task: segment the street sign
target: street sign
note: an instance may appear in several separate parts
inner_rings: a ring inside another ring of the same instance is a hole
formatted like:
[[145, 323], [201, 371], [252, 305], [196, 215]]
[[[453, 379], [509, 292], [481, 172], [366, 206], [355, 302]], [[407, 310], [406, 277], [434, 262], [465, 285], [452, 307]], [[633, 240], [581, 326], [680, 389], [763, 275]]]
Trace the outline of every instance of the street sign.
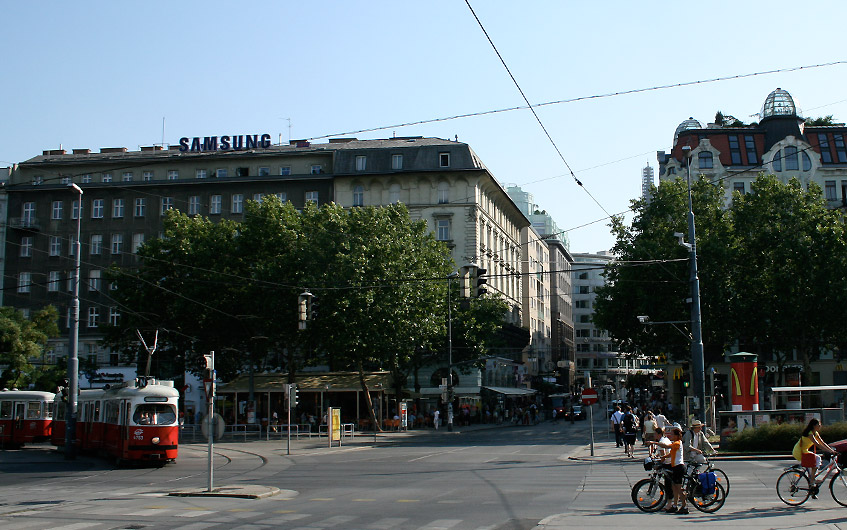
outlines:
[[585, 405], [591, 405], [597, 402], [598, 398], [596, 390], [589, 388], [582, 391], [582, 403]]

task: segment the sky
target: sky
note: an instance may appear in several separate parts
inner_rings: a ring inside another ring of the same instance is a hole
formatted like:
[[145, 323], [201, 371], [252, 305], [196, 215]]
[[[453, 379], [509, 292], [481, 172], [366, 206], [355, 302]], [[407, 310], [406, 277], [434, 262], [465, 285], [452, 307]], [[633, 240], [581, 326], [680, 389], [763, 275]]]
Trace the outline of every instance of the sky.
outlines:
[[[501, 185], [521, 185], [567, 234], [571, 252], [595, 252], [613, 247], [607, 215], [625, 213], [640, 193], [642, 167], [657, 167], [656, 152], [670, 149], [676, 125], [691, 116], [706, 125], [718, 110], [749, 123], [774, 88], [788, 89], [804, 117], [833, 115], [836, 121], [847, 122], [847, 64], [797, 69], [847, 60], [841, 30], [826, 22], [847, 20], [847, 1], [820, 1], [803, 8], [794, 1], [715, 1], [708, 3], [530, 1], [468, 0], [496, 50], [463, 0], [398, 1], [240, 2], [208, 0], [201, 2], [4, 2], [0, 46], [4, 51], [0, 89], [0, 167], [22, 162], [48, 149], [126, 147], [131, 150], [156, 143], [177, 144], [180, 137], [270, 133], [275, 142], [302, 138], [324, 143], [329, 136], [354, 136], [360, 139], [419, 136], [455, 139], [470, 145]], [[532, 105], [578, 99], [535, 108], [544, 130], [529, 109], [487, 113], [525, 105], [521, 90]], [[488, 114], [454, 119], [444, 119], [470, 113]], [[520, 92], [496, 53], [500, 52]], [[407, 123], [438, 119], [430, 123], [402, 126]], [[735, 79], [695, 83], [727, 76]]]

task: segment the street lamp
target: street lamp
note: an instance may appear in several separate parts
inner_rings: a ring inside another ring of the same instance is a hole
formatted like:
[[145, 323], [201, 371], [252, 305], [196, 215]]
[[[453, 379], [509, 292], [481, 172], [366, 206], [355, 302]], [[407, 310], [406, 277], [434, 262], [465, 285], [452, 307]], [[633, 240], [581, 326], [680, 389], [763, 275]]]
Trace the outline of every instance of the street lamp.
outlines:
[[452, 271], [447, 277], [447, 294], [448, 316], [448, 370], [447, 387], [448, 409], [447, 414], [448, 426], [448, 432], [453, 432], [453, 389], [452, 366], [452, 323], [451, 288], [451, 281], [459, 276], [458, 271]]
[[691, 294], [692, 298], [691, 311], [692, 338], [691, 340], [692, 372], [694, 387], [696, 416], [700, 421], [705, 422], [705, 386], [704, 355], [702, 337], [699, 281], [696, 248], [696, 236], [691, 187], [691, 146], [684, 146], [682, 150], [687, 162], [688, 215], [689, 244], [690, 254], [690, 268]]
[[79, 335], [79, 319], [80, 315], [79, 298], [81, 251], [81, 220], [83, 211], [82, 204], [83, 191], [76, 183], [72, 183], [68, 186], [78, 194], [77, 222], [75, 246], [75, 261], [73, 281], [72, 326], [70, 339], [67, 371], [68, 387], [68, 400], [66, 413], [65, 458], [71, 460], [76, 458], [75, 438], [78, 402], [78, 376], [79, 362], [78, 357]]

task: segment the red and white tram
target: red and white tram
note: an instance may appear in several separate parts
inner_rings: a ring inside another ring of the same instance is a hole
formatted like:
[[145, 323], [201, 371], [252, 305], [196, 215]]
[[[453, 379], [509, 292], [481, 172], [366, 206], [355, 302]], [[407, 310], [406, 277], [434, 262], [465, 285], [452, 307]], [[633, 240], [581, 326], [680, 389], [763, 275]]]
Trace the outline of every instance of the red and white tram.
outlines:
[[[179, 394], [172, 382], [141, 378], [109, 389], [80, 390], [78, 402], [78, 418], [76, 426], [76, 442], [78, 450], [98, 453], [114, 458], [119, 462], [157, 461], [163, 463], [174, 461], [177, 456], [179, 428], [177, 411]], [[64, 402], [56, 398], [55, 420], [52, 441], [57, 446], [65, 446]]]
[[18, 447], [26, 443], [40, 442], [50, 440], [52, 424], [52, 405], [55, 397], [54, 393], [36, 391], [2, 390], [0, 394], [0, 445], [4, 447]]

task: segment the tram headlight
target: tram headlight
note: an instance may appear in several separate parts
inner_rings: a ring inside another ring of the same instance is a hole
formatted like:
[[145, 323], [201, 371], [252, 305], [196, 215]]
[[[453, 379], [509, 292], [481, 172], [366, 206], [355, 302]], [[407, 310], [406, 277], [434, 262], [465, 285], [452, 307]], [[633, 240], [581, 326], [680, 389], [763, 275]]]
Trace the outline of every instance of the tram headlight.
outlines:
[[157, 445], [160, 443], [160, 438], [158, 437], [153, 437], [151, 440], [152, 444]]

